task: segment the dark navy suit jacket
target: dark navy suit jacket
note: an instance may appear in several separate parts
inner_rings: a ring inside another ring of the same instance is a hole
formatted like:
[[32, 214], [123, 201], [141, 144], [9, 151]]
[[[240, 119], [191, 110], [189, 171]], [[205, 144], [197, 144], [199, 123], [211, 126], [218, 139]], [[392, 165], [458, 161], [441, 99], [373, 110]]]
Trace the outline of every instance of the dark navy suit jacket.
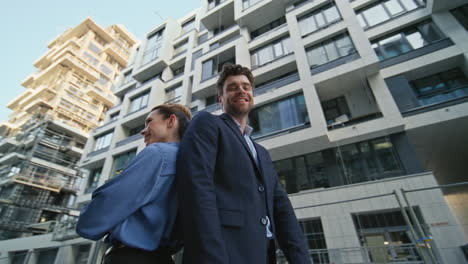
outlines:
[[234, 120], [226, 114], [219, 116], [212, 115], [206, 112], [200, 112], [192, 120], [180, 145], [177, 162], [176, 181], [179, 197], [181, 218], [184, 231], [185, 246], [183, 259], [185, 264], [190, 263], [250, 264], [265, 263], [274, 259], [274, 250], [267, 251], [269, 241], [266, 236], [266, 228], [262, 220], [267, 214], [271, 222], [273, 232], [276, 240], [290, 263], [297, 264], [310, 263], [305, 240], [287, 195], [279, 182], [278, 177], [268, 153], [263, 147], [254, 143], [257, 152], [259, 164], [257, 165], [240, 130]]

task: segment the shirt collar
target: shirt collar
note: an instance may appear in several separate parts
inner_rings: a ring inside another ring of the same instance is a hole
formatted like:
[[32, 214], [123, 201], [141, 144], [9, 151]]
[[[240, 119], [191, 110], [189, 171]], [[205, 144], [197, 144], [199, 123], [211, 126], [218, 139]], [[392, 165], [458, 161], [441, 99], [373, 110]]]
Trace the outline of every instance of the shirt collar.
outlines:
[[[250, 137], [251, 133], [253, 132], [253, 128], [247, 124], [246, 123], [245, 131], [243, 135], [249, 137]], [[241, 126], [237, 120], [230, 116], [231, 118], [236, 124], [241, 131], [242, 133]]]

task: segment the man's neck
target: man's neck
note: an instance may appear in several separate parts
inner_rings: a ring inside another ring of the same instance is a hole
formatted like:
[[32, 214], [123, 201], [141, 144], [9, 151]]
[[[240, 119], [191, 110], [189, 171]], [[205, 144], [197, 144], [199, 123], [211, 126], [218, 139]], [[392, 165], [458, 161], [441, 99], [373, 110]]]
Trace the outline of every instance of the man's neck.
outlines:
[[236, 116], [229, 114], [227, 114], [233, 118], [240, 126], [240, 130], [241, 128], [242, 133], [245, 133], [245, 129], [247, 124], [248, 116], [249, 115], [241, 116]]

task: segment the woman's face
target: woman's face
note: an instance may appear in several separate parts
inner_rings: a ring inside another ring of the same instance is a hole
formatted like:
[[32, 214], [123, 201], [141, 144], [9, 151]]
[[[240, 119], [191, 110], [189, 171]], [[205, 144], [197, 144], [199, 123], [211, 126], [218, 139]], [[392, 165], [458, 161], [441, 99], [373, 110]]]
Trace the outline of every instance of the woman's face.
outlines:
[[171, 117], [164, 120], [164, 116], [158, 113], [158, 109], [149, 113], [145, 121], [145, 128], [140, 132], [144, 137], [144, 141], [146, 145], [158, 142], [169, 142], [173, 135], [172, 134], [177, 129], [171, 129]]

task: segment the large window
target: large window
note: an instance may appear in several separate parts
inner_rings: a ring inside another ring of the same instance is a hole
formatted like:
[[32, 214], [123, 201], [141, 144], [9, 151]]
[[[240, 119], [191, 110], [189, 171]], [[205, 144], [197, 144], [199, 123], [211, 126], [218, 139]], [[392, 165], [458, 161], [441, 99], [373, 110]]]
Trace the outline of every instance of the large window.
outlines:
[[416, 93], [418, 102], [422, 106], [434, 104], [468, 96], [468, 78], [463, 73], [460, 68], [457, 68], [442, 72], [415, 80], [410, 83]]
[[282, 17], [278, 19], [257, 29], [252, 31], [251, 34], [251, 38], [254, 39], [263, 34], [280, 26], [286, 23], [286, 18], [284, 17]]
[[87, 263], [91, 247], [91, 244], [88, 243], [86, 244], [77, 245], [75, 259], [75, 264], [85, 264]]
[[262, 1], [263, 0], [243, 0], [243, 8], [244, 10]]
[[123, 84], [126, 84], [132, 81], [133, 81], [132, 72], [132, 71], [128, 72], [124, 74], [124, 79]]
[[220, 62], [218, 57], [214, 57], [214, 58], [208, 60], [202, 63], [202, 81], [207, 80], [213, 77], [219, 72], [222, 70], [222, 66], [225, 64], [235, 64], [235, 58], [231, 58], [227, 60]]
[[357, 12], [357, 17], [361, 26], [365, 29], [381, 23], [390, 19], [396, 17], [412, 10], [416, 9], [425, 5], [424, 0], [382, 0], [378, 2]]
[[95, 144], [93, 150], [94, 151], [96, 151], [107, 147], [110, 146], [111, 141], [113, 136], [113, 132], [110, 132], [103, 135], [101, 135], [95, 138]]
[[173, 51], [174, 57], [186, 51], [188, 46], [188, 40], [184, 41], [183, 42], [176, 45], [174, 45], [174, 53]]
[[333, 3], [325, 5], [319, 9], [312, 12], [303, 16], [298, 19], [299, 26], [302, 36], [305, 36], [320, 29], [327, 27], [331, 24], [341, 20], [341, 17], [337, 8]]
[[[394, 210], [388, 211], [353, 214], [353, 219], [362, 247], [366, 248], [365, 252], [367, 253], [371, 263], [384, 263], [391, 259], [394, 262], [405, 262], [410, 259], [414, 261], [419, 262], [421, 258], [418, 253], [411, 240], [411, 235], [410, 230], [400, 210]], [[416, 210], [416, 215], [421, 222], [422, 218], [419, 210]]]
[[136, 155], [136, 149], [125, 153], [118, 155], [114, 157], [114, 167], [112, 173], [112, 177], [114, 177], [120, 174], [127, 166]]
[[286, 55], [292, 53], [291, 41], [289, 35], [288, 37], [278, 40], [272, 43], [258, 49], [252, 52], [251, 58], [252, 64], [252, 68], [258, 67], [268, 63]]
[[184, 23], [183, 22], [182, 28], [183, 32], [187, 32], [191, 30], [195, 27], [195, 18], [193, 18], [188, 21]]
[[100, 167], [98, 168], [92, 169], [88, 176], [87, 185], [85, 191], [85, 193], [89, 193], [93, 191], [97, 188], [99, 180], [100, 180], [102, 173], [102, 167]]
[[37, 257], [37, 264], [47, 264], [54, 263], [58, 250], [58, 248], [53, 248], [51, 249], [42, 249], [38, 250]]
[[355, 49], [351, 39], [347, 34], [342, 34], [328, 40], [313, 46], [307, 49], [307, 55], [309, 63], [312, 68], [319, 66], [356, 52], [356, 49]]
[[372, 42], [372, 46], [380, 60], [383, 60], [397, 56], [428, 45], [444, 38], [443, 35], [433, 22], [429, 21], [425, 21], [425, 22], [409, 27], [397, 33]]
[[146, 64], [154, 60], [159, 57], [159, 52], [161, 48], [162, 44], [162, 38], [164, 31], [164, 29], [163, 29], [153, 34], [148, 38], [147, 45], [145, 51], [143, 55], [142, 65]]
[[249, 115], [250, 125], [255, 129], [251, 137], [256, 138], [290, 129], [304, 125], [309, 122], [306, 106], [303, 94], [299, 94], [294, 96], [271, 103], [261, 106], [253, 110]]
[[132, 98], [130, 102], [129, 113], [132, 113], [139, 110], [144, 108], [147, 106], [149, 97], [149, 92], [146, 92], [136, 97]]
[[26, 259], [28, 252], [29, 251], [25, 250], [23, 251], [17, 251], [10, 253], [10, 263], [13, 264], [23, 264]]
[[345, 185], [392, 177], [400, 176], [404, 174], [404, 169], [400, 162], [398, 154], [389, 138], [386, 137], [347, 145], [282, 160], [276, 161], [274, 163], [276, 169], [281, 183], [288, 193], [296, 193], [300, 191], [318, 188], [325, 188]]
[[466, 4], [464, 5], [459, 7], [451, 11], [452, 13], [459, 22], [465, 29], [466, 30], [468, 30], [468, 4]]
[[179, 101], [182, 95], [182, 85], [178, 85], [180, 86], [173, 87], [166, 90], [166, 102], [169, 102], [174, 103], [177, 101]]
[[338, 118], [344, 116], [349, 119], [351, 116], [346, 100], [344, 96], [342, 96], [322, 102], [322, 106], [327, 123], [329, 125], [334, 123], [336, 118]]
[[299, 223], [306, 239], [308, 244], [308, 248], [310, 252], [310, 255], [313, 260], [313, 264], [322, 264], [329, 263], [329, 259], [326, 242], [323, 229], [322, 224], [320, 219], [313, 219], [309, 220], [303, 220], [299, 221]]

